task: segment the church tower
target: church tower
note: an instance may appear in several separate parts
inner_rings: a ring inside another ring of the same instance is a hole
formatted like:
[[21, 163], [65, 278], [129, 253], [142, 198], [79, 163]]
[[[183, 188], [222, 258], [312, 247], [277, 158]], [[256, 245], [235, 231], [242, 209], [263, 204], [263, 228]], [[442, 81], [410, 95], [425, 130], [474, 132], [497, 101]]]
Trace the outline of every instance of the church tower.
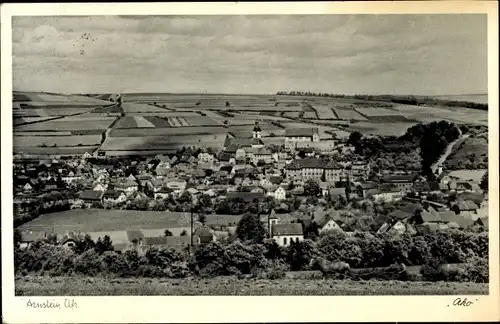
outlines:
[[253, 138], [255, 138], [260, 139], [261, 137], [261, 129], [259, 125], [258, 126], [258, 122], [255, 122], [255, 125], [253, 131]]

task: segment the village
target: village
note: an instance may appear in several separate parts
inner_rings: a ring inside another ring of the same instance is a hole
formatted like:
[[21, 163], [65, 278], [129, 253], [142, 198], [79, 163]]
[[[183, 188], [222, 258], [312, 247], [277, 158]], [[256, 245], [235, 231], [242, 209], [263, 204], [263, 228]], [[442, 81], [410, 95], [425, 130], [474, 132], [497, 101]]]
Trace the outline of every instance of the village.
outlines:
[[[437, 168], [434, 181], [429, 181], [417, 172], [405, 170], [373, 170], [371, 164], [355, 153], [348, 139], [331, 141], [327, 145], [318, 140], [318, 128], [303, 128], [287, 130], [284, 145], [263, 145], [259, 125], [256, 121], [252, 134], [239, 138], [228, 136], [221, 151], [188, 147], [171, 154], [159, 154], [148, 157], [109, 157], [88, 153], [78, 156], [63, 156], [42, 160], [14, 157], [14, 223], [21, 231], [21, 246], [26, 247], [38, 240], [54, 234], [59, 245], [73, 246], [79, 238], [88, 233], [94, 240], [109, 236], [117, 252], [135, 246], [146, 248], [153, 246], [168, 246], [177, 248], [229, 239], [234, 236], [239, 219], [246, 213], [258, 214], [267, 231], [267, 237], [284, 247], [307, 238], [313, 239], [322, 232], [332, 230], [351, 234], [356, 231], [395, 235], [451, 229], [467, 231], [488, 229], [488, 203], [487, 186], [481, 185], [486, 170], [443, 171], [442, 165]], [[114, 231], [84, 231], [76, 225], [67, 224], [51, 230], [37, 230], [37, 218], [46, 219], [58, 213], [71, 212], [77, 223], [93, 222], [88, 213], [99, 209], [99, 217], [113, 217], [117, 225]], [[157, 226], [130, 226], [130, 222], [117, 219], [124, 212], [155, 216], [161, 214], [174, 221]]]

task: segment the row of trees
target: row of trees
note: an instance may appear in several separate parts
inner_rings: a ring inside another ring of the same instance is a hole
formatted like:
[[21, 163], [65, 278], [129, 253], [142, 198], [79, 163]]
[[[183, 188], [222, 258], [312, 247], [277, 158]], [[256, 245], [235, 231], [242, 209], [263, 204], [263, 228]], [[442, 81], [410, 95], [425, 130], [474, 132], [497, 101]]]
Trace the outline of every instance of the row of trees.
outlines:
[[[377, 267], [388, 267], [396, 263], [408, 265], [425, 265], [424, 271], [437, 270], [440, 263], [463, 263], [469, 266], [471, 274], [462, 274], [459, 280], [484, 282], [488, 281], [487, 261], [488, 253], [488, 235], [450, 231], [424, 235], [404, 235], [396, 237], [381, 235], [374, 235], [358, 232], [351, 236], [338, 232], [327, 232], [321, 235], [316, 243], [307, 239], [282, 248], [273, 241], [264, 239], [263, 235], [245, 240], [239, 239], [229, 242], [214, 242], [200, 246], [192, 252], [175, 250], [171, 248], [150, 248], [142, 254], [133, 249], [122, 252], [113, 251], [109, 238], [94, 242], [88, 237], [71, 249], [53, 245], [43, 242], [38, 242], [27, 249], [15, 249], [15, 268], [17, 273], [26, 274], [39, 274], [62, 275], [81, 274], [85, 275], [165, 277], [176, 278], [191, 276], [211, 277], [225, 275], [257, 275], [264, 274], [268, 277], [280, 277], [287, 271], [316, 270], [311, 260], [319, 256], [330, 261], [346, 261], [352, 268]], [[241, 231], [237, 236], [245, 236], [247, 232]]]
[[456, 107], [461, 107], [484, 110], [488, 110], [488, 104], [479, 103], [467, 101], [447, 100], [439, 99], [431, 97], [400, 96], [390, 95], [361, 95], [363, 94], [350, 95], [322, 93], [295, 91], [278, 91], [277, 95], [306, 96], [328, 97], [337, 98], [352, 98], [357, 99], [388, 102], [391, 103], [413, 105], [427, 105], [436, 106], [440, 105]]

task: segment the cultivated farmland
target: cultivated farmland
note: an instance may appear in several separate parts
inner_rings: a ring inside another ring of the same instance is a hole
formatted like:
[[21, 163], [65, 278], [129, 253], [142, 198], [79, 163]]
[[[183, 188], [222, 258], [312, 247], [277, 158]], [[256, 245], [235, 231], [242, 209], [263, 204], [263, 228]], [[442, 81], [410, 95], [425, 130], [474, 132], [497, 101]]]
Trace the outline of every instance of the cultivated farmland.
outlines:
[[93, 118], [87, 119], [82, 116], [82, 118], [69, 118], [69, 117], [53, 120], [31, 124], [17, 126], [16, 129], [18, 131], [33, 131], [56, 130], [63, 131], [84, 130], [89, 129], [93, 130], [98, 129], [103, 130], [109, 127], [109, 125], [117, 118], [113, 117], [109, 117]]
[[13, 141], [14, 146], [24, 147], [37, 146], [55, 146], [59, 147], [64, 146], [88, 146], [99, 145], [101, 140], [101, 135], [87, 135], [79, 136], [71, 135], [69, 136], [14, 136]]
[[162, 136], [169, 135], [173, 136], [180, 135], [205, 135], [227, 133], [227, 129], [223, 127], [212, 126], [210, 127], [180, 127], [158, 128], [145, 128], [141, 129], [137, 128], [131, 128], [123, 129], [113, 128], [110, 133], [110, 137], [132, 137], [155, 136]]
[[359, 114], [358, 112], [351, 108], [332, 108], [334, 112], [335, 112], [339, 119], [348, 120], [353, 120], [366, 121], [369, 120], [365, 117]]
[[157, 150], [174, 151], [183, 147], [194, 146], [206, 148], [211, 147], [218, 149], [222, 149], [226, 136], [225, 132], [224, 134], [196, 135], [157, 136], [148, 136], [126, 137], [108, 137], [99, 150], [108, 151], [116, 151]]

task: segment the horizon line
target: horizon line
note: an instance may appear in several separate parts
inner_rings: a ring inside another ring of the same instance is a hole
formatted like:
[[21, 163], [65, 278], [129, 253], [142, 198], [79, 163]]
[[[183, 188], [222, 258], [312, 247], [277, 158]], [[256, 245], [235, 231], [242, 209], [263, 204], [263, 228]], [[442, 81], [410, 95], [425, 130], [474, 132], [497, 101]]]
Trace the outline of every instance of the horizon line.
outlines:
[[[290, 92], [292, 91], [305, 93], [309, 92], [313, 93], [322, 94], [345, 96], [403, 96], [426, 97], [435, 97], [458, 96], [475, 96], [484, 95], [488, 96], [488, 93], [472, 93], [450, 94], [437, 94], [433, 95], [425, 94], [398, 94], [380, 93], [376, 94], [364, 93], [337, 93], [319, 92], [311, 91], [291, 90], [285, 92]], [[212, 92], [156, 92], [158, 91], [148, 92], [144, 91], [138, 92], [131, 91], [129, 92], [117, 92], [116, 93], [127, 94], [159, 94], [182, 95], [243, 95], [266, 96], [276, 96], [278, 91], [273, 93], [234, 93]], [[113, 94], [116, 92], [89, 93], [67, 93], [47, 91], [23, 90], [14, 90], [13, 88], [12, 92], [26, 92], [45, 93], [65, 95], [74, 95], [91, 94], [96, 95]]]

